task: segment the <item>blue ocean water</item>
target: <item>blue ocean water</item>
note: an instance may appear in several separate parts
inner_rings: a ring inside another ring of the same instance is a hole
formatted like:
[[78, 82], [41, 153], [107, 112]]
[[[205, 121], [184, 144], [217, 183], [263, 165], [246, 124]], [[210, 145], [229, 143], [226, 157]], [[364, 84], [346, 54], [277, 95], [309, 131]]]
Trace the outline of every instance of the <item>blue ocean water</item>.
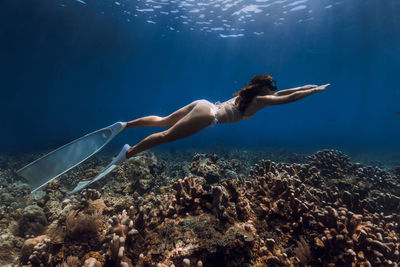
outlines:
[[[398, 79], [400, 64], [400, 1], [354, 0], [349, 1], [321, 0], [189, 1], [155, 1], [33, 0], [3, 0], [0, 4], [0, 67], [1, 87], [0, 108], [2, 129], [0, 133], [0, 153], [13, 153], [56, 148], [87, 133], [119, 121], [125, 121], [148, 115], [165, 115], [197, 99], [207, 99], [212, 102], [227, 100], [256, 74], [269, 72], [277, 81], [278, 88], [283, 89], [308, 84], [332, 84], [326, 91], [287, 105], [268, 107], [257, 113], [252, 120], [220, 125], [162, 147], [169, 148], [228, 146], [226, 147], [249, 147], [272, 146], [294, 148], [338, 148], [345, 151], [397, 151], [400, 147], [400, 90]], [[128, 143], [132, 145], [159, 129], [129, 129], [116, 138], [116, 144]]]

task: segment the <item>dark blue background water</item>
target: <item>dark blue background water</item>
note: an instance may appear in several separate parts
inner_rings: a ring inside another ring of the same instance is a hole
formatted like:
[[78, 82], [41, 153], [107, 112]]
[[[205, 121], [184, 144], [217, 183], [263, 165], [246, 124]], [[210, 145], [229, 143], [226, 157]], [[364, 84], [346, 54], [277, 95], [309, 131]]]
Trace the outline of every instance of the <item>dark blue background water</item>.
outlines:
[[[146, 18], [140, 16], [129, 22], [112, 6], [101, 5], [99, 0], [84, 5], [70, 0], [63, 8], [58, 1], [3, 0], [0, 5], [0, 72], [1, 92], [0, 109], [1, 115], [0, 152], [13, 152], [55, 148], [87, 133], [118, 121], [124, 121], [147, 115], [165, 115], [194, 100], [203, 98], [213, 101], [224, 101], [246, 84], [253, 75], [260, 73], [271, 73], [281, 89], [306, 84], [332, 83], [326, 91], [288, 105], [268, 107], [261, 111], [250, 121], [242, 121], [235, 124], [224, 124], [164, 147], [245, 146], [312, 147], [373, 150], [400, 149], [400, 114], [400, 88], [398, 79], [400, 72], [400, 1], [345, 1], [324, 12], [313, 12], [314, 20], [295, 24], [296, 14], [288, 15], [287, 23], [279, 27], [266, 20], [258, 20], [249, 27], [266, 32], [261, 36], [251, 35], [235, 38], [221, 38], [215, 34], [187, 30], [186, 26], [178, 23], [174, 25], [180, 32], [167, 31], [161, 18], [156, 25], [146, 23]], [[146, 135], [160, 129], [129, 129], [118, 137], [116, 142], [134, 144]]]

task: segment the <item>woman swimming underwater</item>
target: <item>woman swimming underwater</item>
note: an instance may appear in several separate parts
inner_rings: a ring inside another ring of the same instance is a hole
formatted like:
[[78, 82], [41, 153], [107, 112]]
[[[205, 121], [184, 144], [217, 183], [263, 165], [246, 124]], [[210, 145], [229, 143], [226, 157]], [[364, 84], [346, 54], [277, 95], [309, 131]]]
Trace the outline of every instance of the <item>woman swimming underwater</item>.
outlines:
[[165, 117], [153, 116], [148, 116], [140, 118], [124, 123], [125, 128], [140, 127], [168, 127], [167, 130], [150, 135], [132, 147], [126, 144], [118, 155], [113, 161], [115, 165], [139, 153], [164, 143], [170, 142], [190, 136], [198, 132], [209, 125], [213, 126], [219, 123], [232, 123], [244, 119], [249, 119], [258, 111], [266, 106], [287, 104], [304, 98], [314, 93], [323, 91], [329, 84], [318, 86], [314, 85], [310, 85], [277, 91], [276, 83], [272, 76], [265, 74], [260, 74], [251, 79], [248, 85], [235, 94], [236, 96], [222, 103], [212, 103], [206, 100], [197, 100], [187, 105]]

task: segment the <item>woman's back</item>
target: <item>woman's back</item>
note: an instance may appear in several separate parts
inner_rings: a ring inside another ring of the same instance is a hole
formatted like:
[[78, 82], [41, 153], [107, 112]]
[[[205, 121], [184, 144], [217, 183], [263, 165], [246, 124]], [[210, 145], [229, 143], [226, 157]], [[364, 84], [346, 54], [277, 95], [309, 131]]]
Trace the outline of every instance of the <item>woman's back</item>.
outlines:
[[218, 121], [218, 123], [231, 123], [236, 122], [243, 119], [246, 120], [250, 119], [260, 108], [256, 105], [255, 99], [253, 99], [249, 105], [247, 107], [244, 113], [240, 113], [238, 106], [235, 104], [237, 96], [224, 102], [220, 103], [218, 102], [215, 104], [217, 108], [216, 114]]

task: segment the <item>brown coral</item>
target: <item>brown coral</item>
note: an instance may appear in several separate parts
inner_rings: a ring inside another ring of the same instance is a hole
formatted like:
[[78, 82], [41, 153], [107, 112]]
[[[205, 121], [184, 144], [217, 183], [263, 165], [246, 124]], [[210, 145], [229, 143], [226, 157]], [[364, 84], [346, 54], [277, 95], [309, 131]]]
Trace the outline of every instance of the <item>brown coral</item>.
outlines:
[[66, 219], [65, 225], [66, 231], [66, 238], [73, 241], [82, 241], [87, 242], [91, 240], [97, 240], [98, 236], [98, 230], [100, 223], [101, 214], [100, 212], [90, 215], [82, 213], [78, 213], [78, 211], [74, 210], [69, 213]]

